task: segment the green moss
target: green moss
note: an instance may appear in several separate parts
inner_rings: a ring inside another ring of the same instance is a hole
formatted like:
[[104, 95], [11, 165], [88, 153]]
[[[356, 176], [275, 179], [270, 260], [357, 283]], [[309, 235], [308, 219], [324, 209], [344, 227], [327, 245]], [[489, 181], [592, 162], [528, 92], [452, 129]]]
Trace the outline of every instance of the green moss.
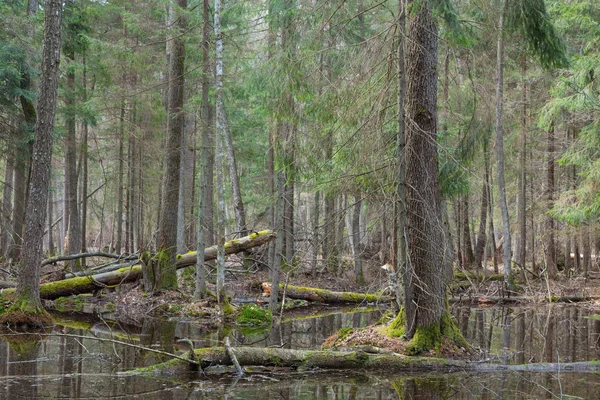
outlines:
[[407, 355], [415, 355], [425, 351], [434, 349], [439, 351], [439, 346], [441, 343], [441, 328], [440, 324], [434, 324], [427, 326], [421, 326], [416, 328], [414, 335], [408, 346], [406, 348]]
[[39, 307], [33, 299], [29, 297], [23, 297], [13, 302], [10, 306], [0, 317], [0, 325], [5, 325], [11, 328], [19, 326], [24, 326], [34, 328], [42, 328], [52, 324], [52, 319], [49, 313], [41, 307]]
[[152, 262], [156, 264], [156, 271], [158, 271], [159, 276], [155, 277], [156, 282], [153, 282], [153, 286], [157, 289], [170, 290], [175, 290], [178, 288], [177, 281], [177, 277], [175, 265], [171, 261], [171, 256], [167, 250], [161, 249], [153, 256]]
[[242, 306], [238, 308], [237, 315], [235, 319], [237, 324], [247, 326], [259, 326], [270, 325], [272, 322], [272, 316], [271, 312], [260, 307], [254, 304], [248, 304]]
[[427, 326], [417, 327], [413, 337], [406, 349], [408, 355], [414, 355], [430, 350], [434, 350], [438, 353], [443, 339], [448, 340], [454, 346], [469, 349], [470, 347], [464, 338], [458, 326], [447, 310], [442, 315], [440, 323]]
[[353, 329], [348, 327], [344, 328], [340, 328], [342, 329], [338, 330], [338, 340], [343, 340], [349, 336], [353, 331]]
[[226, 318], [230, 318], [234, 316], [235, 314], [236, 309], [233, 306], [229, 301], [230, 300], [225, 300], [222, 305], [222, 309], [224, 317]]
[[381, 333], [390, 337], [400, 337], [404, 336], [405, 330], [405, 317], [404, 308], [401, 308], [396, 316], [389, 325], [381, 327], [379, 330]]
[[[600, 320], [600, 315], [591, 315], [583, 317], [586, 319], [595, 320]], [[594, 361], [598, 361], [596, 360], [591, 360]]]
[[62, 312], [82, 312], [85, 303], [82, 299], [76, 296], [71, 296], [67, 297], [60, 297], [54, 301], [54, 307], [57, 311]]

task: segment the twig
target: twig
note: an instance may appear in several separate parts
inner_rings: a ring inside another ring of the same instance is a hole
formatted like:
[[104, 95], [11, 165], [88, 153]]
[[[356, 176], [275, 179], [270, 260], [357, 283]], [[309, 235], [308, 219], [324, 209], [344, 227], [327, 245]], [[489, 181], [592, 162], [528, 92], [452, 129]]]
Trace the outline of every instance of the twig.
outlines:
[[231, 360], [231, 361], [235, 368], [237, 376], [240, 377], [243, 375], [243, 371], [235, 355], [232, 347], [231, 347], [229, 338], [228, 335], [225, 339], [225, 348]]

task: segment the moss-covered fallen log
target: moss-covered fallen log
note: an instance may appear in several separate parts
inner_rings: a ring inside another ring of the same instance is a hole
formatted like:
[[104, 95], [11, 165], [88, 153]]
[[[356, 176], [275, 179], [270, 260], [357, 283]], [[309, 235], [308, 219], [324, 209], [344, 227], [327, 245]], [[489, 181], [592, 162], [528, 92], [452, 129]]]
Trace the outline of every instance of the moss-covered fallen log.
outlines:
[[[138, 264], [133, 266], [120, 268], [114, 271], [91, 275], [61, 280], [40, 285], [40, 297], [43, 299], [52, 300], [59, 297], [93, 292], [108, 287], [113, 287], [124, 283], [136, 281], [142, 277], [142, 265]], [[243, 238], [229, 241], [225, 244], [226, 253], [230, 254], [242, 251], [265, 244], [275, 237], [275, 233], [269, 230], [257, 232]], [[178, 260], [176, 266], [179, 269], [195, 264], [196, 260], [196, 252], [192, 252], [178, 256]], [[210, 260], [216, 258], [216, 248], [211, 247], [205, 250], [205, 260]], [[1, 293], [8, 294], [15, 291], [13, 289], [5, 289]]]
[[[259, 232], [255, 232], [247, 236], [237, 239], [227, 241], [224, 246], [226, 254], [232, 254], [241, 252], [260, 246], [269, 242], [275, 238], [276, 233], [270, 230], [264, 230]], [[178, 269], [194, 265], [196, 264], [197, 253], [196, 251], [192, 251], [185, 254], [177, 255], [177, 259], [176, 266]], [[205, 261], [217, 259], [217, 246], [212, 246], [205, 249]]]
[[[371, 303], [375, 302], [386, 303], [391, 301], [393, 297], [376, 294], [349, 292], [338, 292], [325, 289], [287, 285], [279, 284], [280, 289], [278, 292], [281, 297], [283, 294], [285, 285], [285, 296], [289, 298], [324, 303]], [[271, 296], [271, 283], [266, 282], [262, 284], [264, 294]]]
[[[287, 367], [297, 369], [360, 369], [372, 371], [401, 372], [412, 372], [435, 371], [447, 372], [460, 370], [482, 372], [507, 371], [559, 372], [600, 372], [600, 361], [564, 363], [544, 363], [513, 365], [474, 362], [441, 358], [428, 357], [408, 356], [391, 353], [381, 353], [375, 354], [359, 351], [296, 350], [276, 348], [236, 347], [234, 351], [240, 366], [260, 366]], [[191, 372], [189, 363], [179, 359], [174, 359], [167, 362], [131, 371], [128, 373], [145, 373], [157, 375], [179, 375]], [[202, 368], [218, 365], [233, 365], [224, 347], [194, 349], [195, 358], [200, 364]]]

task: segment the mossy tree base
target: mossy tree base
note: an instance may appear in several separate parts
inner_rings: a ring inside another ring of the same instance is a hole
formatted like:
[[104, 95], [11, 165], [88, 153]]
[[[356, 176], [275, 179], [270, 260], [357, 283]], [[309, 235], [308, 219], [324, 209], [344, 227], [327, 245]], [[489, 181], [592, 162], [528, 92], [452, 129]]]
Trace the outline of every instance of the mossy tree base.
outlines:
[[[463, 351], [470, 348], [459, 329], [456, 323], [447, 310], [443, 314], [440, 323], [427, 326], [421, 326], [417, 327], [412, 339], [408, 343], [405, 350], [407, 355], [413, 355], [422, 353], [428, 351], [443, 352], [441, 347], [454, 347]], [[379, 328], [380, 332], [391, 337], [403, 337], [405, 333], [405, 324], [404, 309], [401, 309], [397, 315], [389, 325]]]
[[23, 300], [13, 302], [6, 312], [0, 315], [0, 324], [14, 330], [29, 329], [31, 328], [36, 329], [47, 327], [53, 325], [53, 321], [49, 313], [42, 307], [35, 304], [35, 302], [22, 299]]

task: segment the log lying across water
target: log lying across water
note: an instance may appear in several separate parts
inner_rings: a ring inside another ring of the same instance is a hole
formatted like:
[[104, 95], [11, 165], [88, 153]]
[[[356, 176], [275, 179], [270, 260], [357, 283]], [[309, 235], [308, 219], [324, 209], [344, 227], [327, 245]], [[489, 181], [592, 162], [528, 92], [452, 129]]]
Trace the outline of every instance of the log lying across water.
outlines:
[[[52, 300], [59, 297], [93, 292], [106, 287], [110, 287], [140, 279], [142, 275], [142, 265], [138, 264], [128, 267], [120, 268], [114, 271], [51, 282], [40, 285], [40, 295], [42, 299]], [[225, 243], [225, 250], [226, 254], [231, 254], [242, 251], [265, 244], [275, 238], [275, 233], [269, 229], [264, 231], [257, 232], [242, 238], [229, 241]], [[196, 252], [190, 252], [183, 255], [178, 255], [176, 265], [177, 269], [188, 267], [196, 263]], [[205, 261], [215, 259], [217, 250], [216, 246], [205, 249]], [[6, 289], [1, 293], [10, 293], [15, 289]]]
[[[600, 372], [600, 362], [544, 363], [513, 365], [474, 362], [441, 358], [408, 356], [391, 353], [384, 353], [374, 354], [361, 351], [345, 351], [295, 350], [276, 348], [237, 347], [233, 349], [238, 361], [241, 366], [263, 366], [301, 368], [343, 369], [360, 369], [372, 371], [416, 372], [431, 371], [449, 372], [456, 371], [468, 371], [483, 372], [506, 371], [559, 372]], [[203, 368], [218, 365], [233, 365], [225, 348], [221, 347], [195, 349], [195, 360], [199, 361]], [[178, 375], [190, 372], [190, 364], [180, 359], [174, 359], [170, 361], [145, 368], [131, 371], [130, 373], [147, 373], [157, 375]]]
[[[345, 303], [371, 303], [375, 302], [386, 303], [391, 301], [392, 297], [388, 296], [384, 296], [377, 294], [367, 294], [352, 292], [337, 292], [324, 289], [289, 285], [285, 286], [282, 282], [280, 285], [279, 295], [282, 296], [284, 292], [286, 297], [293, 299], [303, 300], [315, 302], [336, 304]], [[271, 283], [265, 282], [262, 285], [264, 294], [270, 295], [271, 291]]]

